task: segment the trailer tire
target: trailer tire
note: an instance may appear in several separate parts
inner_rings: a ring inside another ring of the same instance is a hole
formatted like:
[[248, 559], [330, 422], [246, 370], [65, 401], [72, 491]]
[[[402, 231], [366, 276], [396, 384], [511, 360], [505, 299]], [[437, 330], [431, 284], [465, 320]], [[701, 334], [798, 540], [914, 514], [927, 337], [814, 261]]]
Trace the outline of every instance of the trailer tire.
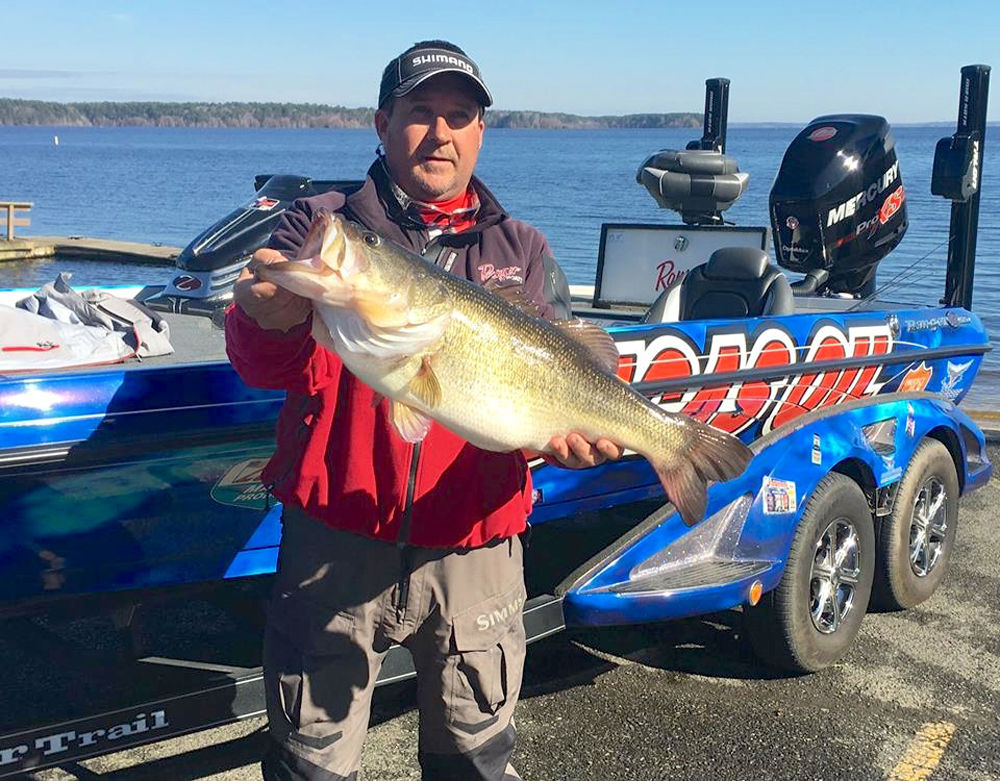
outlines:
[[845, 475], [830, 472], [818, 485], [809, 499], [795, 534], [782, 578], [777, 587], [763, 597], [759, 605], [746, 609], [746, 631], [755, 654], [766, 664], [796, 673], [817, 671], [837, 661], [848, 649], [858, 632], [869, 602], [874, 576], [876, 553], [872, 512], [861, 488]]
[[883, 522], [878, 541], [878, 560], [872, 602], [881, 610], [899, 610], [912, 607], [928, 599], [939, 586], [947, 571], [955, 541], [958, 517], [959, 482], [954, 462], [948, 449], [938, 440], [927, 438], [918, 446], [900, 482], [892, 512]]

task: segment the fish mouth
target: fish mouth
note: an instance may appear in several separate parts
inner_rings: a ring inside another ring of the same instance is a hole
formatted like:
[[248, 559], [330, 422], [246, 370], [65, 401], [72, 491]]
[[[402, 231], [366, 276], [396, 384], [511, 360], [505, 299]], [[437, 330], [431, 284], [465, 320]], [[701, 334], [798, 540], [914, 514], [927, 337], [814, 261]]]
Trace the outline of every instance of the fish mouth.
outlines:
[[324, 269], [334, 273], [343, 272], [348, 252], [345, 225], [345, 220], [338, 215], [329, 217], [320, 253], [315, 260], [319, 260], [320, 273], [324, 273]]
[[259, 277], [300, 296], [335, 306], [347, 306], [353, 297], [354, 287], [350, 280], [363, 266], [362, 260], [351, 249], [350, 233], [352, 224], [339, 215], [334, 215], [323, 213], [314, 222], [300, 252], [307, 256], [296, 259], [259, 266], [256, 271]]

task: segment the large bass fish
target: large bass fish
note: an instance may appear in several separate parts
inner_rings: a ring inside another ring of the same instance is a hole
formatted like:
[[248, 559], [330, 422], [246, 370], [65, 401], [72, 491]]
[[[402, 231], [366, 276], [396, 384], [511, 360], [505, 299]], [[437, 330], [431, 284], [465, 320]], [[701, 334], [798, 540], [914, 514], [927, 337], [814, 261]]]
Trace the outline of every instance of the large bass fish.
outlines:
[[257, 276], [313, 301], [313, 335], [318, 343], [338, 354], [349, 371], [390, 401], [393, 425], [407, 442], [421, 441], [433, 418], [475, 446], [496, 452], [528, 448], [544, 453], [551, 438], [577, 430], [592, 440], [603, 436], [647, 458], [685, 522], [691, 526], [705, 515], [707, 480], [724, 481], [741, 473], [751, 458], [750, 450], [733, 436], [686, 417], [663, 411], [615, 375], [618, 353], [609, 335], [597, 326], [577, 320], [561, 326], [533, 316], [523, 302], [513, 302], [455, 276], [340, 215], [322, 214], [314, 223], [297, 260], [258, 266]]

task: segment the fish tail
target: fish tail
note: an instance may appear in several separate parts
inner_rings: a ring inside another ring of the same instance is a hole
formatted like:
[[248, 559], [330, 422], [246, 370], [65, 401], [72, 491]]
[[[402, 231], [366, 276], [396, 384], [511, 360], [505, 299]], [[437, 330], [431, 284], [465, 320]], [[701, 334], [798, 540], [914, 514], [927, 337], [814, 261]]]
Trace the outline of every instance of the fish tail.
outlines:
[[659, 478], [668, 497], [680, 513], [684, 523], [691, 527], [704, 517], [707, 501], [707, 484], [709, 480], [719, 482], [729, 480], [741, 474], [752, 458], [751, 450], [734, 436], [694, 420], [688, 418], [683, 424], [687, 430], [684, 452], [663, 458], [651, 457], [650, 462]]

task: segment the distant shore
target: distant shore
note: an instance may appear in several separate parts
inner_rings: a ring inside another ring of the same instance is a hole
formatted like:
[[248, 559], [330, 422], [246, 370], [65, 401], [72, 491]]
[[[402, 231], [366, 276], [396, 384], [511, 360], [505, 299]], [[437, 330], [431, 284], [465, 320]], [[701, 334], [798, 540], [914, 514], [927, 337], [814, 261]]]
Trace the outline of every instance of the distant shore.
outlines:
[[[236, 103], [104, 102], [67, 103], [0, 98], [0, 126], [114, 127], [119, 126], [230, 128], [371, 128], [375, 109], [311, 104], [277, 103]], [[491, 127], [550, 129], [655, 128], [701, 128], [703, 114], [690, 112], [634, 114], [615, 116], [583, 116], [557, 112], [488, 110], [487, 121]]]

